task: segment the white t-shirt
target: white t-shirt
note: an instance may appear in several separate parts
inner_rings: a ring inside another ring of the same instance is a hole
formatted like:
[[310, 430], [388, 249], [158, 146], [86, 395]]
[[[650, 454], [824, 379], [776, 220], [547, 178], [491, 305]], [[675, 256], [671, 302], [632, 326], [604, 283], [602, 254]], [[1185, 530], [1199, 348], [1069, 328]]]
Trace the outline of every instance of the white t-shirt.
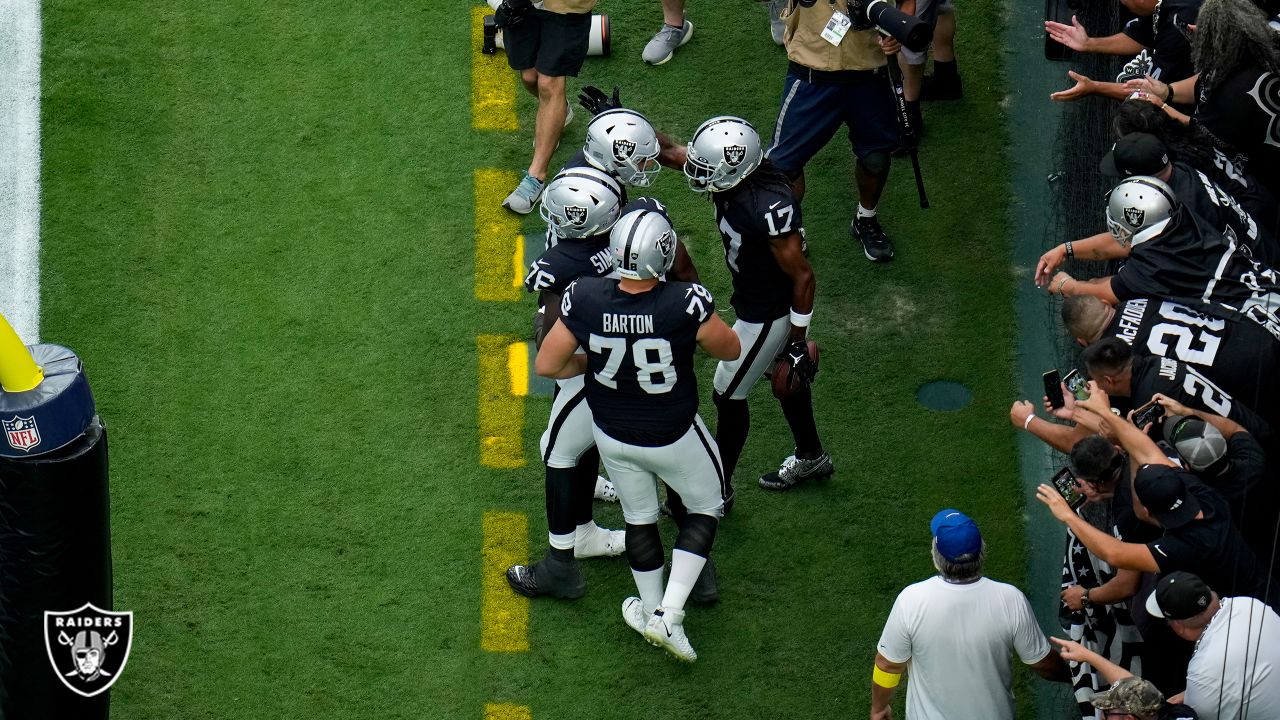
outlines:
[[1246, 717], [1252, 720], [1280, 718], [1280, 616], [1261, 601], [1248, 597], [1233, 597], [1221, 599], [1222, 607], [1212, 620], [1199, 640], [1189, 665], [1185, 703], [1195, 709], [1202, 720], [1235, 720]]
[[1014, 714], [1011, 655], [1015, 651], [1024, 664], [1035, 664], [1052, 651], [1025, 596], [1014, 586], [984, 578], [969, 584], [952, 584], [937, 576], [904, 588], [896, 600], [878, 644], [878, 653], [894, 663], [911, 663], [908, 671], [906, 720], [1012, 720]]

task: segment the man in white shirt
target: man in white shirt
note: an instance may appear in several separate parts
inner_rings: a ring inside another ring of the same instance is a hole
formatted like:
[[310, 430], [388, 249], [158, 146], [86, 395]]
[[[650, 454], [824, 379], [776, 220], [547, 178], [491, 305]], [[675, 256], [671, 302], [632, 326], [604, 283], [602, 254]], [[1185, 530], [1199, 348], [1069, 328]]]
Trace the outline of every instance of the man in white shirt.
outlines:
[[1046, 680], [1069, 681], [1068, 667], [1041, 631], [1025, 596], [1015, 587], [982, 577], [986, 549], [976, 523], [958, 510], [945, 509], [935, 515], [930, 525], [933, 536], [933, 558], [940, 575], [906, 587], [898, 596], [879, 640], [873, 673], [871, 720], [892, 720], [890, 701], [903, 672], [910, 668], [906, 710], [907, 720], [1012, 720], [1014, 713], [1011, 654], [1016, 651], [1019, 659]]
[[1202, 720], [1235, 720], [1280, 718], [1280, 616], [1263, 602], [1246, 596], [1220, 598], [1196, 576], [1185, 572], [1174, 572], [1162, 578], [1145, 605], [1152, 617], [1164, 617], [1177, 635], [1197, 645], [1189, 665], [1186, 690], [1180, 701], [1193, 708]]

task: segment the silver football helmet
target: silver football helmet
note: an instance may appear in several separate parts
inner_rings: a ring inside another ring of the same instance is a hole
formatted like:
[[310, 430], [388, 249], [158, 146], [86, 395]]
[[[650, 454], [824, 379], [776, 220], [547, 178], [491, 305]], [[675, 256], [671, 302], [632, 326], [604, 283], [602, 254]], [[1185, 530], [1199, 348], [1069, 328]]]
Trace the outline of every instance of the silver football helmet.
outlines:
[[1136, 234], [1170, 218], [1177, 204], [1173, 191], [1166, 183], [1154, 177], [1146, 176], [1131, 176], [1120, 183], [1108, 194], [1107, 225], [1114, 239], [1121, 245], [1127, 247], [1131, 245]]
[[674, 262], [677, 236], [669, 221], [662, 213], [647, 209], [638, 209], [627, 212], [613, 227], [610, 237], [610, 245], [615, 265], [621, 277], [637, 280], [659, 278], [670, 270]]
[[546, 186], [541, 197], [539, 213], [555, 237], [566, 239], [577, 239], [607, 233], [621, 214], [622, 204], [622, 190], [617, 181], [607, 173], [590, 167], [578, 167], [562, 169]]
[[740, 118], [729, 116], [721, 116], [707, 120], [696, 130], [687, 146], [687, 158], [683, 169], [691, 189], [696, 192], [721, 191], [730, 189], [739, 183], [760, 165], [764, 157], [759, 134], [750, 123]]
[[587, 135], [583, 150], [588, 162], [597, 169], [614, 174], [625, 184], [637, 187], [649, 187], [661, 167], [657, 160], [660, 148], [655, 129], [644, 116], [631, 110], [619, 108], [603, 112], [592, 119], [587, 128]]

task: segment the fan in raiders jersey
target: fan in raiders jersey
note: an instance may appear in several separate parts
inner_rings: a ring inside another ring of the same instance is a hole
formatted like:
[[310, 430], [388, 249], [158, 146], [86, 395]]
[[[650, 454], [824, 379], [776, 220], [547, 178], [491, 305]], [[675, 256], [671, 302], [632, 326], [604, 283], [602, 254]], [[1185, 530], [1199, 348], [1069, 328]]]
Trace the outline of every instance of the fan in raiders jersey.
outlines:
[[[691, 663], [698, 658], [684, 629], [685, 604], [712, 548], [722, 509], [723, 475], [715, 442], [698, 415], [698, 392], [693, 359], [699, 346], [718, 359], [733, 360], [742, 351], [737, 335], [716, 315], [713, 297], [699, 284], [662, 279], [674, 263], [676, 235], [668, 219], [661, 213], [643, 208], [627, 212], [612, 229], [609, 243], [619, 278], [581, 277], [564, 290], [558, 322], [548, 331], [535, 361], [538, 375], [563, 379], [585, 374], [586, 400], [593, 417], [596, 444], [619, 495], [626, 524], [626, 550], [639, 595], [625, 600], [621, 609], [626, 623], [650, 642]], [[656, 481], [660, 479], [679, 493], [689, 513], [676, 538], [669, 581], [663, 582], [664, 551], [657, 524], [660, 512]]]
[[1064, 300], [1061, 311], [1064, 326], [1080, 346], [1086, 347], [1103, 338], [1117, 338], [1130, 345], [1135, 355], [1173, 358], [1194, 367], [1209, 380], [1249, 407], [1255, 409], [1273, 424], [1280, 420], [1280, 354], [1280, 343], [1254, 323], [1216, 318], [1188, 306], [1165, 300], [1136, 297], [1114, 308], [1091, 296], [1075, 296]]
[[[1162, 181], [1163, 185], [1144, 185], [1140, 178], [1132, 185], [1121, 183], [1112, 194], [1111, 200], [1118, 203], [1124, 222], [1111, 226], [1111, 231], [1059, 245], [1044, 254], [1037, 267], [1036, 282], [1044, 286], [1056, 270], [1068, 259], [1113, 260], [1127, 258], [1133, 247], [1123, 239], [1131, 233], [1130, 226], [1135, 222], [1147, 220], [1146, 209], [1139, 203], [1149, 196], [1158, 202], [1160, 193], [1167, 187], [1173, 204], [1186, 207], [1211, 228], [1239, 239], [1259, 261], [1269, 266], [1280, 266], [1280, 241], [1228, 192], [1205, 173], [1179, 161], [1171, 161], [1169, 152], [1160, 138], [1146, 133], [1131, 133], [1119, 139], [1099, 165], [1104, 174], [1127, 178], [1146, 176]], [[1275, 207], [1267, 207], [1265, 217], [1275, 216]], [[1133, 192], [1134, 203], [1122, 202]], [[1248, 189], [1234, 182], [1233, 187]]]
[[1280, 340], [1280, 273], [1257, 258], [1250, 246], [1259, 236], [1240, 237], [1232, 225], [1220, 228], [1189, 205], [1178, 203], [1168, 185], [1155, 178], [1137, 175], [1118, 184], [1108, 199], [1107, 223], [1117, 244], [1129, 247], [1129, 256], [1115, 275], [1080, 281], [1060, 270], [1048, 284], [1048, 292], [1065, 296], [1088, 294], [1111, 304], [1138, 297], [1152, 297], [1190, 304], [1217, 317], [1242, 318], [1259, 324]]
[[820, 440], [814, 417], [810, 384], [818, 368], [808, 349], [807, 334], [812, 315], [815, 289], [814, 275], [806, 255], [800, 204], [795, 201], [788, 179], [764, 159], [757, 130], [740, 118], [724, 116], [704, 121], [689, 141], [685, 173], [693, 190], [710, 194], [734, 291], [730, 302], [738, 318], [734, 326], [745, 347], [743, 357], [720, 363], [715, 374], [713, 400], [718, 409], [717, 438], [725, 464], [726, 477], [731, 479], [749, 432], [748, 394], [756, 382], [779, 359], [785, 359], [793, 391], [779, 399], [795, 443], [795, 453], [784, 460], [780, 468], [759, 478], [761, 488], [784, 491], [805, 480], [828, 478], [834, 467]]

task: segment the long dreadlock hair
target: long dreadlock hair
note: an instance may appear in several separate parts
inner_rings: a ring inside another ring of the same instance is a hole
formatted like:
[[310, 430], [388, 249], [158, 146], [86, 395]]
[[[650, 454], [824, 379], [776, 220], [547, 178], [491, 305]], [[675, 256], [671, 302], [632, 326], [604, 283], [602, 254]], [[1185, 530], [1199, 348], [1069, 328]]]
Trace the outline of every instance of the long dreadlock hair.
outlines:
[[1270, 28], [1266, 14], [1250, 0], [1205, 0], [1199, 12], [1192, 43], [1192, 60], [1197, 71], [1201, 73], [1200, 84], [1206, 89], [1211, 88], [1242, 63], [1250, 59], [1257, 62], [1266, 71], [1280, 73], [1280, 35]]

